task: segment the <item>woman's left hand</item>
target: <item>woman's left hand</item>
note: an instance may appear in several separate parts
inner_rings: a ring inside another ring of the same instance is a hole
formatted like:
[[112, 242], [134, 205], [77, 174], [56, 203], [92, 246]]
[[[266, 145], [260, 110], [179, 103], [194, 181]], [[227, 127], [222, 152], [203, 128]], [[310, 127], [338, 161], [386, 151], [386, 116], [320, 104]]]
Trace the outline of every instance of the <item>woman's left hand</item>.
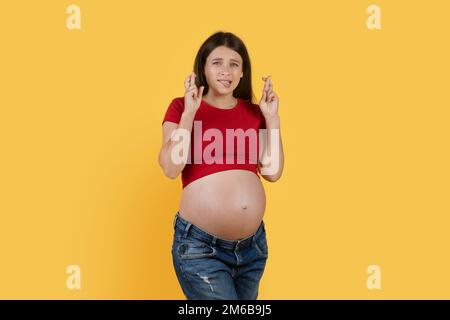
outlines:
[[277, 94], [273, 90], [271, 79], [271, 75], [267, 77], [263, 77], [262, 80], [265, 81], [265, 85], [264, 85], [262, 97], [259, 103], [259, 106], [263, 114], [266, 119], [276, 117], [278, 116], [278, 102], [279, 102]]

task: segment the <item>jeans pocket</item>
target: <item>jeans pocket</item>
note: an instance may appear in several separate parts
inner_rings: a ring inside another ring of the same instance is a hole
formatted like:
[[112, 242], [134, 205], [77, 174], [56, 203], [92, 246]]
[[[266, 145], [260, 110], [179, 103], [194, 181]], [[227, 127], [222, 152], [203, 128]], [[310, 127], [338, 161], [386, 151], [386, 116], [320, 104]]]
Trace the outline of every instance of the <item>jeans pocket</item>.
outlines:
[[268, 256], [268, 249], [267, 240], [264, 231], [259, 237], [255, 238], [254, 244], [255, 242], [255, 247], [258, 252], [261, 256], [266, 257]]
[[176, 247], [176, 251], [181, 259], [197, 259], [211, 257], [215, 256], [217, 252], [216, 248], [211, 246], [206, 243], [188, 241], [178, 242], [178, 244]]

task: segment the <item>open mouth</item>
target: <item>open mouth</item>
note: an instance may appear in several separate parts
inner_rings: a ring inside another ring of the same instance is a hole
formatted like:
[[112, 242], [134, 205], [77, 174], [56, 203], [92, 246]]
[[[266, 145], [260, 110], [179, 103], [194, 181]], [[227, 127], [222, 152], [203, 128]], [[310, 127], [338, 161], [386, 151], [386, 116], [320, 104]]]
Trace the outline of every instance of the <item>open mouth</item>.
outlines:
[[233, 81], [225, 80], [218, 80], [218, 82], [220, 82], [224, 87], [229, 88], [231, 86], [231, 82]]

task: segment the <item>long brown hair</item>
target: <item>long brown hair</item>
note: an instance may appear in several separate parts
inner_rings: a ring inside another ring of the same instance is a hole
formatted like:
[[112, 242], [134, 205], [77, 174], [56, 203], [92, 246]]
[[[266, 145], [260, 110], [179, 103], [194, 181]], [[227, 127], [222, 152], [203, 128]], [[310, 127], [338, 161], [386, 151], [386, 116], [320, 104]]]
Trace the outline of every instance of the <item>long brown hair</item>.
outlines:
[[236, 98], [240, 98], [248, 102], [252, 103], [253, 99], [252, 83], [251, 78], [251, 65], [249, 56], [245, 45], [241, 39], [232, 33], [219, 31], [213, 34], [205, 40], [205, 41], [201, 46], [196, 56], [194, 66], [194, 71], [197, 75], [196, 82], [197, 87], [205, 86], [203, 94], [206, 95], [209, 89], [204, 72], [204, 68], [206, 63], [207, 58], [214, 49], [219, 46], [225, 46], [237, 52], [241, 57], [243, 61], [243, 75], [238, 85], [232, 94]]

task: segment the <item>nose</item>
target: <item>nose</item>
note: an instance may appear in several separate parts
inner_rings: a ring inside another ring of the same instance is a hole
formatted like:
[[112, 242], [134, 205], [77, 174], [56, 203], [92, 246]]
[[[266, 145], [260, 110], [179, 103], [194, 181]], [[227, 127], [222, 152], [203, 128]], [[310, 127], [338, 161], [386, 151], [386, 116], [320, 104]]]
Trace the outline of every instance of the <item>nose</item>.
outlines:
[[223, 74], [230, 74], [229, 67], [227, 66], [223, 66], [220, 72], [221, 76]]

